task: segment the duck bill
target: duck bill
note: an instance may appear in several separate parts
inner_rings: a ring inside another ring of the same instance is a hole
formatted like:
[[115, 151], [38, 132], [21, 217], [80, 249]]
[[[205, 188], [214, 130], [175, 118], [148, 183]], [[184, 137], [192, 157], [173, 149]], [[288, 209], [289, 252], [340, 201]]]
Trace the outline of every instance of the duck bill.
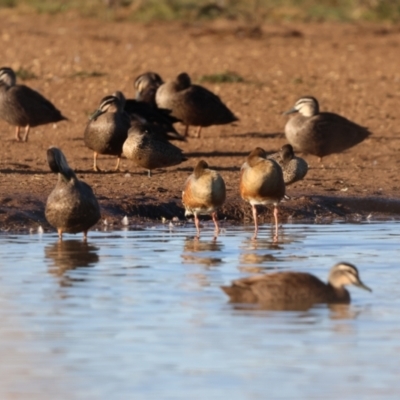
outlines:
[[102, 114], [105, 112], [99, 109], [95, 111], [89, 118], [90, 121], [95, 120]]
[[372, 289], [367, 286], [360, 281], [355, 285], [358, 287], [367, 291], [372, 292]]
[[283, 115], [288, 115], [293, 113], [297, 113], [299, 111], [295, 108], [291, 108], [290, 110], [284, 112]]

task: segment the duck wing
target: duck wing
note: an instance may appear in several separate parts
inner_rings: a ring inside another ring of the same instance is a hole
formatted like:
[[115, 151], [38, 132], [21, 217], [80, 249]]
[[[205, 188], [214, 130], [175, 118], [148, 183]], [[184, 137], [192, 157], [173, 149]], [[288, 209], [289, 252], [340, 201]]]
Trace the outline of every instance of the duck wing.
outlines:
[[18, 105], [20, 109], [22, 109], [27, 116], [29, 121], [29, 125], [34, 126], [46, 123], [55, 122], [62, 120], [66, 120], [67, 118], [63, 116], [59, 110], [48, 100], [38, 92], [24, 85], [17, 85], [10, 88], [8, 92], [9, 100]]

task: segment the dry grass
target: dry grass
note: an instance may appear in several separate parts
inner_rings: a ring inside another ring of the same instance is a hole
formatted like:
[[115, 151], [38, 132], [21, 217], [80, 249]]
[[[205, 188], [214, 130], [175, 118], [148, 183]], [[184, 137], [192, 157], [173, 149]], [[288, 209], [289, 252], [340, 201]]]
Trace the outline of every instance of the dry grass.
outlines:
[[400, 20], [400, 0], [258, 0], [127, 0], [0, 0], [0, 8], [12, 8], [30, 12], [53, 14], [74, 11], [83, 16], [115, 20], [130, 20], [147, 22], [157, 20], [177, 20], [194, 21], [208, 19], [223, 18], [262, 23], [266, 21], [292, 20], [299, 21], [356, 21], [360, 20], [396, 22]]

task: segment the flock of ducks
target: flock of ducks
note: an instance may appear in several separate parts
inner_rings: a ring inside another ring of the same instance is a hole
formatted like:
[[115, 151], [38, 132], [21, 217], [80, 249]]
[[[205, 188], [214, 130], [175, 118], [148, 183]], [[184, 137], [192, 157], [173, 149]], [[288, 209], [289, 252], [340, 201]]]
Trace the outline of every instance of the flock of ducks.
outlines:
[[[154, 169], [176, 165], [186, 160], [182, 150], [172, 144], [171, 140], [187, 140], [190, 126], [197, 127], [195, 136], [200, 138], [201, 128], [213, 125], [234, 123], [238, 119], [219, 97], [204, 87], [193, 84], [187, 73], [181, 73], [173, 80], [165, 82], [153, 71], [138, 76], [134, 83], [136, 99], [128, 99], [119, 91], [101, 99], [97, 110], [91, 115], [84, 131], [84, 143], [93, 153], [93, 170], [100, 171], [97, 161], [99, 154], [114, 155], [117, 159], [114, 171], [118, 171], [122, 155], [148, 171], [149, 177]], [[254, 222], [254, 241], [258, 235], [257, 205], [272, 205], [275, 224], [275, 241], [278, 234], [278, 205], [285, 196], [286, 186], [304, 178], [309, 167], [302, 158], [295, 156], [293, 149], [322, 158], [331, 154], [341, 152], [363, 141], [370, 133], [367, 129], [337, 114], [319, 111], [318, 101], [313, 97], [301, 97], [286, 114], [296, 114], [286, 122], [285, 133], [288, 143], [279, 152], [268, 156], [264, 149], [258, 147], [252, 150], [241, 167], [239, 184], [241, 197], [251, 205]], [[302, 305], [311, 305], [317, 303], [350, 303], [350, 296], [344, 286], [350, 284], [369, 290], [361, 281], [356, 266], [341, 262], [331, 269], [327, 285], [311, 274], [292, 272], [282, 272], [241, 279], [233, 282], [231, 286], [222, 287], [233, 302], [259, 303], [273, 307], [277, 304], [292, 309]], [[47, 199], [45, 215], [49, 223], [56, 228], [60, 239], [64, 233], [75, 233], [82, 232], [86, 241], [88, 230], [100, 220], [100, 208], [95, 195], [90, 186], [79, 180], [59, 148], [51, 147], [47, 151], [47, 159], [51, 171], [58, 174], [57, 184]], [[67, 119], [53, 104], [33, 89], [16, 83], [16, 75], [11, 68], [3, 67], [0, 71], [0, 117], [16, 128], [15, 138], [19, 141], [26, 141], [31, 127]], [[193, 215], [197, 233], [196, 240], [200, 237], [199, 215], [211, 215], [215, 226], [215, 235], [219, 233], [217, 211], [226, 200], [226, 187], [222, 176], [214, 170], [210, 169], [206, 161], [200, 160], [184, 184], [182, 199], [186, 215]], [[178, 121], [185, 125], [185, 131], [182, 136], [173, 125]], [[20, 137], [21, 128], [25, 129], [24, 136]]]

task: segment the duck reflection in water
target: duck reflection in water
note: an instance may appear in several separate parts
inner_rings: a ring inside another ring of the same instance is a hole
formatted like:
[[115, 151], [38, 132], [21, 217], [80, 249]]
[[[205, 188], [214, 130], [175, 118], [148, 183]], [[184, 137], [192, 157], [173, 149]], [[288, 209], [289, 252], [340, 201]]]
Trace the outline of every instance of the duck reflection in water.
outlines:
[[261, 238], [263, 239], [257, 238], [253, 238], [249, 239], [247, 238], [243, 240], [241, 248], [249, 250], [283, 250], [284, 248], [281, 241], [279, 242], [275, 240], [275, 236], [271, 234], [271, 238]]
[[219, 256], [214, 257], [213, 252], [220, 254], [223, 248], [223, 244], [221, 242], [217, 241], [215, 237], [211, 240], [207, 241], [203, 241], [197, 238], [185, 238], [183, 252], [181, 256], [183, 263], [198, 264], [208, 266], [216, 266], [222, 264], [222, 260]]
[[[62, 277], [67, 271], [79, 268], [93, 267], [99, 260], [98, 252], [99, 248], [86, 242], [82, 242], [77, 240], [70, 240], [66, 241], [59, 241], [45, 247], [45, 258], [52, 261], [49, 266], [49, 272], [54, 275]], [[68, 281], [72, 282], [72, 278], [68, 278]]]
[[[327, 316], [325, 311], [328, 311], [328, 318], [331, 320], [340, 321], [353, 320], [358, 318], [367, 307], [356, 307], [350, 304], [314, 304], [310, 305], [301, 303], [294, 307], [289, 307], [285, 305], [275, 305], [275, 306], [260, 304], [238, 303], [231, 303], [230, 305], [235, 315], [244, 315], [257, 318], [264, 317], [272, 317], [276, 316], [276, 312], [285, 312], [290, 311], [287, 321], [292, 323], [299, 327], [302, 325], [316, 325], [321, 323], [321, 320], [325, 321]], [[355, 326], [346, 322], [334, 324], [332, 328], [336, 333], [345, 334], [354, 334]]]

